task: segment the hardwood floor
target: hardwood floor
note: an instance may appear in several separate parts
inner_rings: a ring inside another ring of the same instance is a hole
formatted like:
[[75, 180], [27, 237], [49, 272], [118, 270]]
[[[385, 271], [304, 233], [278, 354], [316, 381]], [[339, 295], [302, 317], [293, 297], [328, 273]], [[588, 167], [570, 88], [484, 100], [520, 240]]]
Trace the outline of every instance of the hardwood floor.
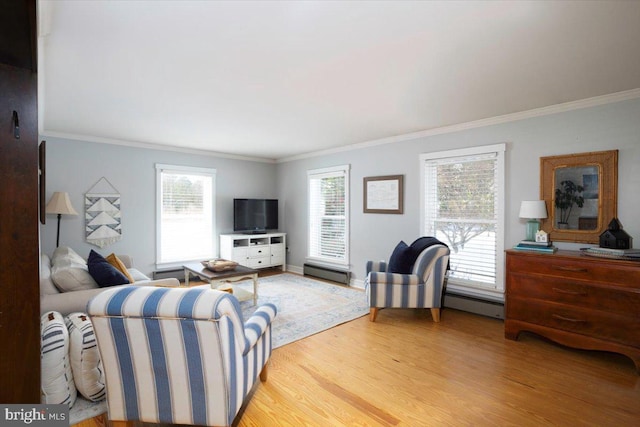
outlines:
[[[440, 324], [433, 323], [429, 310], [382, 309], [375, 324], [366, 316], [273, 351], [268, 382], [258, 384], [250, 401], [236, 422], [238, 426], [538, 426], [640, 426], [640, 378], [629, 358], [615, 354], [569, 349], [530, 334], [522, 334], [518, 342], [504, 339], [503, 321], [449, 309], [444, 310]], [[91, 420], [77, 425], [81, 427], [95, 427], [99, 425]]]

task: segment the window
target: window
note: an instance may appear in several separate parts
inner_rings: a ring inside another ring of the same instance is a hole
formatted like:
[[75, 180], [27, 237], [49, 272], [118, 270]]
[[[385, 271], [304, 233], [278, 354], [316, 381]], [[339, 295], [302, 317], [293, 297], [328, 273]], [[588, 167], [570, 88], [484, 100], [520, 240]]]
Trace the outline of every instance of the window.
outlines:
[[157, 186], [157, 264], [168, 266], [172, 264], [177, 265], [184, 261], [209, 259], [215, 256], [215, 220], [214, 216], [215, 184], [215, 169], [197, 168], [156, 164]]
[[448, 245], [451, 251], [448, 289], [471, 295], [494, 297], [501, 300], [504, 289], [502, 260], [504, 244], [504, 144], [425, 154], [420, 156], [422, 175], [422, 230], [424, 235], [432, 235]]
[[349, 258], [348, 238], [349, 234], [349, 165], [331, 168], [312, 170], [308, 171], [308, 204], [309, 208], [308, 243], [308, 258], [317, 261], [338, 264], [348, 264]]

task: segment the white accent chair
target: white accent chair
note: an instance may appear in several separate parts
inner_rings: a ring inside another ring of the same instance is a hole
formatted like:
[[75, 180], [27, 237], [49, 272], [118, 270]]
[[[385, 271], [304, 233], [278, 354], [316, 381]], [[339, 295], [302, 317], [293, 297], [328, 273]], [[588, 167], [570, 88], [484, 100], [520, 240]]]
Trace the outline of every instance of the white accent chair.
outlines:
[[261, 305], [245, 323], [238, 302], [233, 295], [206, 287], [178, 288], [128, 286], [105, 290], [89, 302], [88, 312], [93, 323], [106, 377], [108, 416], [114, 426], [127, 425], [134, 421], [160, 423], [217, 426], [230, 426], [258, 378], [267, 380], [267, 366], [272, 350], [271, 324], [276, 315], [276, 307], [271, 304]]

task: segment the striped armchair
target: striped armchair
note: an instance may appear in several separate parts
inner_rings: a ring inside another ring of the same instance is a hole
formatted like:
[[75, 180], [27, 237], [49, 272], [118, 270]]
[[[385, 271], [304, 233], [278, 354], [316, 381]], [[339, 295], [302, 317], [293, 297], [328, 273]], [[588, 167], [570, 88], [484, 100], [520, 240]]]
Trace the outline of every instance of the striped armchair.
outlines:
[[365, 286], [370, 308], [370, 321], [374, 322], [380, 308], [430, 308], [434, 322], [440, 322], [440, 310], [450, 252], [448, 246], [441, 244], [435, 244], [424, 249], [418, 256], [413, 266], [411, 274], [404, 274], [387, 272], [387, 262], [380, 262], [368, 261], [366, 267], [367, 276], [365, 282]]
[[276, 307], [271, 304], [262, 305], [244, 324], [239, 304], [233, 295], [206, 287], [184, 288], [149, 287], [119, 287], [106, 290], [90, 300], [87, 310], [93, 324], [105, 372], [109, 419], [116, 425], [129, 425], [127, 421], [216, 426], [230, 426], [258, 377], [264, 382], [267, 378], [267, 366], [272, 350], [271, 324], [276, 315]]

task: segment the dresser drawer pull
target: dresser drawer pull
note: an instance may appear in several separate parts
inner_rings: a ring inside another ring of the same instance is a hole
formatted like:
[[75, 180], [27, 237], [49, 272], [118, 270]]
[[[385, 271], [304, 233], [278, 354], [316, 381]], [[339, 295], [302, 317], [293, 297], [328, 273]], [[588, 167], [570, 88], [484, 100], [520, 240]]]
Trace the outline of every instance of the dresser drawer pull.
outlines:
[[562, 271], [575, 272], [588, 272], [588, 269], [584, 268], [574, 267], [554, 267], [557, 269]]
[[558, 320], [566, 321], [574, 323], [581, 323], [586, 322], [586, 320], [570, 318], [555, 314], [552, 314], [552, 317]]
[[559, 293], [568, 294], [568, 295], [585, 296], [587, 295], [587, 292], [583, 291], [576, 291], [564, 289], [556, 288], [554, 286], [553, 290]]

